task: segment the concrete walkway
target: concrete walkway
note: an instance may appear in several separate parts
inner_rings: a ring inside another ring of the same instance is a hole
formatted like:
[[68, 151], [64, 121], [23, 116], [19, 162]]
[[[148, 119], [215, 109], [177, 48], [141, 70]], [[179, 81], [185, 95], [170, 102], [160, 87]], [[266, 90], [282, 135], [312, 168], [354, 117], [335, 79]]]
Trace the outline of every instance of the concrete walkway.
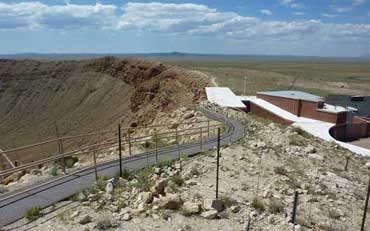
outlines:
[[359, 154], [365, 156], [370, 156], [370, 149], [363, 148], [352, 144], [343, 142], [336, 140], [330, 135], [329, 131], [335, 124], [330, 123], [316, 120], [303, 117], [299, 117], [289, 112], [266, 101], [262, 99], [257, 98], [254, 96], [240, 96], [239, 99], [243, 100], [247, 100], [282, 118], [293, 122], [293, 126], [299, 127], [306, 131], [314, 136], [330, 142], [331, 141], [336, 143], [344, 148], [348, 149], [354, 153]]
[[[0, 197], [0, 228], [12, 223], [22, 218], [28, 209], [36, 206], [47, 207], [67, 198], [84, 189], [95, 184], [95, 177], [93, 167], [89, 167], [58, 178], [54, 178], [48, 182], [23, 189], [20, 193]], [[158, 153], [158, 160], [174, 160], [180, 157], [192, 156], [207, 150], [215, 149], [217, 146], [217, 137], [212, 137], [203, 141], [202, 150], [199, 143], [191, 143], [180, 145], [180, 153], [176, 146], [161, 149]], [[136, 155], [123, 159], [122, 163], [124, 169], [129, 169], [131, 170], [138, 169], [155, 164], [156, 160], [154, 151]], [[239, 121], [229, 118], [226, 122], [229, 128], [221, 138], [221, 145], [225, 145], [238, 140], [243, 137], [245, 131], [244, 127]], [[98, 166], [99, 175], [114, 177], [119, 170], [119, 161], [115, 160]], [[211, 119], [224, 122], [224, 116], [203, 108], [202, 111]]]

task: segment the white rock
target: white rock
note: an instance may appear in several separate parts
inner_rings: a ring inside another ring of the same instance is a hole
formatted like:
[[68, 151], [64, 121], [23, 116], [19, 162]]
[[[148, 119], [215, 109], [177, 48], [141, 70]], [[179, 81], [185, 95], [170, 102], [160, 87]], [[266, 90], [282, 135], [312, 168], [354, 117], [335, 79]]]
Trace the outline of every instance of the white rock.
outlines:
[[201, 217], [205, 218], [206, 219], [213, 219], [217, 217], [218, 213], [216, 210], [212, 209], [213, 210], [206, 211], [201, 213]]
[[80, 211], [74, 211], [76, 212], [72, 213], [70, 217], [73, 219], [73, 218], [77, 217], [80, 213]]
[[122, 218], [123, 221], [128, 221], [132, 219], [130, 218], [132, 218], [130, 214], [127, 213], [123, 215]]

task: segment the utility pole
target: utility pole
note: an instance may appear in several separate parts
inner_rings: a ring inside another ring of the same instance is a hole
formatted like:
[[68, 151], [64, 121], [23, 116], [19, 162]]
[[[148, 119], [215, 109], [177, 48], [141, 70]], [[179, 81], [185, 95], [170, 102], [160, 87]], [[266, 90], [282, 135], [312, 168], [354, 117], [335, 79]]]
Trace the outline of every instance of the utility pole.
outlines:
[[244, 76], [244, 88], [243, 95], [246, 96], [247, 90], [247, 78], [248, 77]]

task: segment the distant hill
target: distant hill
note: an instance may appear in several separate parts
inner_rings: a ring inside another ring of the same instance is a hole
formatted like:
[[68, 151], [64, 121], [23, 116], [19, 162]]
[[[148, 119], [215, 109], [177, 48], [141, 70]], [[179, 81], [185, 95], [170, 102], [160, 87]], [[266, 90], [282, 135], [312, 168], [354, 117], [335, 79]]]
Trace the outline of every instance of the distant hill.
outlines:
[[[137, 57], [135, 58], [158, 59], [208, 59], [213, 60], [228, 59], [249, 60], [253, 59], [262, 60], [299, 60], [322, 59], [355, 59], [357, 58], [332, 58], [328, 57], [308, 56], [279, 55], [263, 55], [253, 54], [249, 55], [217, 54], [201, 54], [195, 53], [173, 52], [169, 52], [165, 53], [29, 53], [7, 54], [0, 54], [0, 58], [15, 59], [77, 59], [100, 58], [106, 56], [112, 56], [124, 58], [130, 58]], [[369, 58], [370, 55], [367, 55], [356, 59]]]

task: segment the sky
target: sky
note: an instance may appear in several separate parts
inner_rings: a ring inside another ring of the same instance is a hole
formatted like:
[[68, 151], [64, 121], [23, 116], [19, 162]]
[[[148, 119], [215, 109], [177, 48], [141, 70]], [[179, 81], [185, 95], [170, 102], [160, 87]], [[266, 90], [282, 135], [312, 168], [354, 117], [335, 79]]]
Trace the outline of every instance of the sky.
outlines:
[[0, 54], [29, 53], [27, 52], [48, 53], [131, 53], [184, 52], [190, 53], [283, 55], [339, 57], [353, 57], [370, 54], [370, 0], [202, 0], [198, 1], [190, 0], [185, 1], [175, 0], [151, 1], [97, 0], [42, 0], [36, 1], [0, 0]]

